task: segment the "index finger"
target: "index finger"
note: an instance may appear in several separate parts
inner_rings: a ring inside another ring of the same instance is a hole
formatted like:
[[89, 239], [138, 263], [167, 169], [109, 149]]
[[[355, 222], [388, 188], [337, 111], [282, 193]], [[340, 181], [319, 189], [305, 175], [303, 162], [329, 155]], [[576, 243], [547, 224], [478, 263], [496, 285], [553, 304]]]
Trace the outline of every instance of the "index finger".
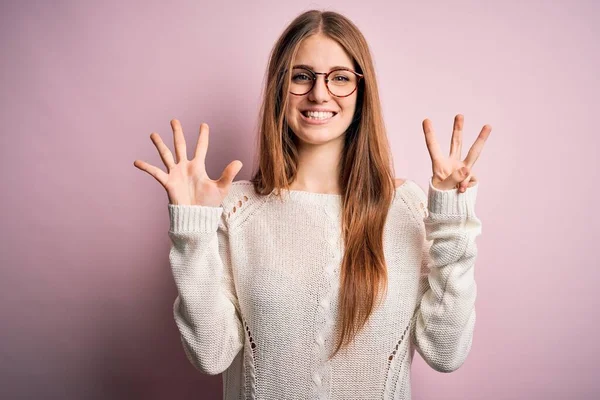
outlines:
[[433, 129], [431, 121], [429, 119], [425, 119], [422, 124], [425, 137], [426, 144], [432, 161], [438, 160], [439, 159], [443, 159], [442, 153], [438, 142], [435, 136], [435, 133]]

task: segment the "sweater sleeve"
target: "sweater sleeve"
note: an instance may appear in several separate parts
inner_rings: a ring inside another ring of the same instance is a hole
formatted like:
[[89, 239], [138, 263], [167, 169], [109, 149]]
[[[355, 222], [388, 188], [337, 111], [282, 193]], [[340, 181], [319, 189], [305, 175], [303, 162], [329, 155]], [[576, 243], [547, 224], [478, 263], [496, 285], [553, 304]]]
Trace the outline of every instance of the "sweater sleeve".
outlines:
[[479, 184], [469, 188], [463, 193], [459, 193], [457, 189], [441, 190], [434, 188], [430, 177], [428, 197], [419, 187], [416, 194], [417, 200], [421, 203], [416, 205], [425, 232], [422, 250], [423, 254], [419, 284], [419, 294], [420, 298], [415, 315], [415, 320], [411, 337], [419, 353], [430, 367], [439, 372], [451, 372], [456, 370], [464, 363], [471, 348], [476, 316], [475, 312], [476, 284], [474, 277], [474, 269], [477, 252], [475, 238], [481, 234], [481, 223], [475, 214], [474, 208]]
[[206, 374], [215, 375], [221, 373], [227, 369], [243, 346], [244, 332], [241, 322], [239, 305], [235, 292], [229, 248], [228, 226], [223, 214], [223, 207], [214, 207], [195, 205], [169, 205], [170, 226], [169, 235], [172, 244], [169, 255], [169, 259], [178, 294], [173, 306], [174, 317], [187, 358], [198, 370]]

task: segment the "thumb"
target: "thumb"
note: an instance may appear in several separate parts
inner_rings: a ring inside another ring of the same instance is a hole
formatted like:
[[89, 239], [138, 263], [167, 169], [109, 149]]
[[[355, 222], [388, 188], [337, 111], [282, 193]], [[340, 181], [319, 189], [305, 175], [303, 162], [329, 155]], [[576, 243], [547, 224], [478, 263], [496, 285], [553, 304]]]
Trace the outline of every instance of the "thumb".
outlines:
[[470, 170], [467, 166], [457, 169], [451, 174], [442, 182], [443, 186], [449, 189], [456, 187], [460, 183], [464, 181], [468, 177]]
[[233, 181], [235, 177], [239, 172], [243, 166], [242, 161], [236, 160], [230, 163], [224, 170], [221, 176], [218, 181], [221, 186], [225, 187], [229, 187]]

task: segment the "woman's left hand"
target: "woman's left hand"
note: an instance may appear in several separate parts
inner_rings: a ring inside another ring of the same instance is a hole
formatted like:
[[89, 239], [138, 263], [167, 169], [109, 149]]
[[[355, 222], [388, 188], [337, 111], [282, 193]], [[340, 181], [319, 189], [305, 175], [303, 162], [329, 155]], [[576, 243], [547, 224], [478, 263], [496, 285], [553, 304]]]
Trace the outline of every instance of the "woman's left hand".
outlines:
[[451, 141], [450, 153], [449, 157], [444, 157], [438, 143], [430, 120], [426, 118], [423, 122], [423, 127], [426, 143], [432, 162], [432, 168], [433, 172], [432, 183], [434, 187], [440, 190], [448, 190], [456, 187], [460, 192], [465, 192], [467, 187], [472, 187], [478, 182], [472, 171], [472, 167], [478, 158], [489, 135], [492, 129], [490, 125], [484, 125], [478, 137], [470, 149], [465, 159], [461, 161], [462, 141], [462, 133], [464, 116], [458, 113], [454, 120], [454, 126]]

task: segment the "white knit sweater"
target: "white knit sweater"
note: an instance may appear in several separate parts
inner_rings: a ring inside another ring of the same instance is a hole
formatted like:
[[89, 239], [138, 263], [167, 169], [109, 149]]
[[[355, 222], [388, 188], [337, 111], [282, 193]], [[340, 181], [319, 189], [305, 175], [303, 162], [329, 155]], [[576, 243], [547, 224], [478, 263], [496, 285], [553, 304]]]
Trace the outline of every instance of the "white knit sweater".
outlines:
[[169, 205], [171, 248], [169, 258], [179, 295], [174, 302], [173, 311], [187, 358], [201, 372], [212, 375], [223, 373], [223, 399], [411, 399], [410, 370], [415, 348], [431, 368], [443, 372], [452, 372], [463, 364], [471, 348], [475, 319], [476, 286], [474, 268], [477, 251], [475, 239], [481, 232], [481, 223], [474, 211], [478, 183], [461, 194], [455, 189], [442, 191], [433, 187], [430, 178], [428, 197], [415, 181], [407, 180], [396, 189], [384, 230], [384, 247], [389, 279], [386, 302], [373, 313], [350, 347], [344, 348], [331, 360], [326, 359], [333, 351], [335, 322], [338, 316], [338, 291], [342, 251], [340, 229], [341, 196], [294, 190], [286, 191], [282, 202], [275, 195], [259, 196], [247, 180], [235, 181], [220, 207]]

